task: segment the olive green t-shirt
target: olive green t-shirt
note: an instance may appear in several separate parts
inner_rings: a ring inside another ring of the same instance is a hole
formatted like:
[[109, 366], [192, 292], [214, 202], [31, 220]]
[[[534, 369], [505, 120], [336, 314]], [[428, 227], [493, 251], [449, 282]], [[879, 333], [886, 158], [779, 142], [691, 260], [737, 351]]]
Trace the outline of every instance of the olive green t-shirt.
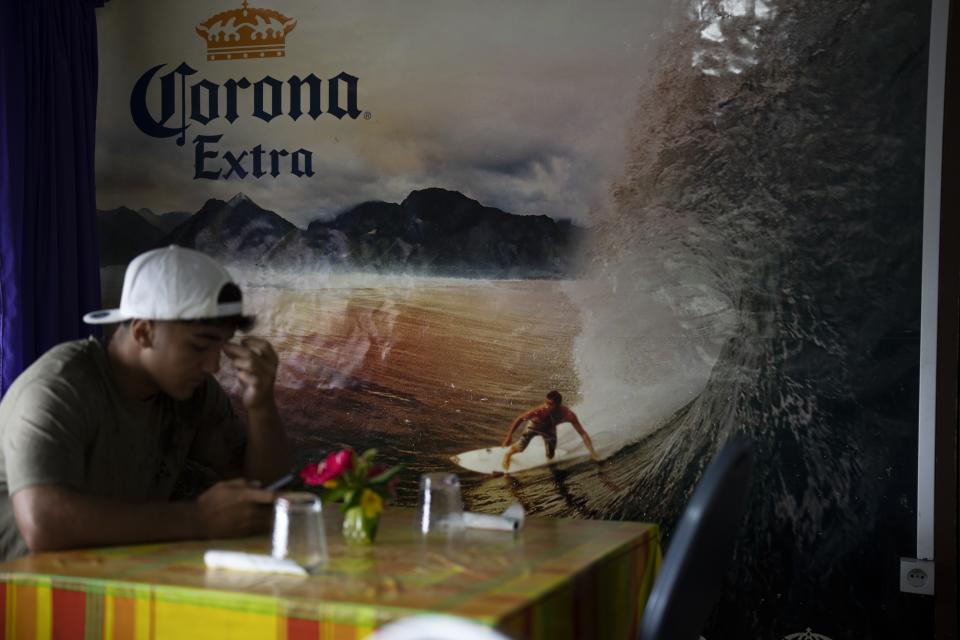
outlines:
[[241, 469], [245, 434], [232, 409], [229, 399], [212, 376], [186, 401], [179, 402], [161, 393], [143, 402], [122, 397], [113, 380], [104, 346], [94, 338], [61, 344], [50, 350], [19, 376], [0, 402], [0, 559], [11, 559], [29, 552], [16, 526], [10, 495], [27, 486], [48, 484], [63, 485], [94, 496], [129, 501], [169, 501], [176, 479], [189, 458], [225, 476]]

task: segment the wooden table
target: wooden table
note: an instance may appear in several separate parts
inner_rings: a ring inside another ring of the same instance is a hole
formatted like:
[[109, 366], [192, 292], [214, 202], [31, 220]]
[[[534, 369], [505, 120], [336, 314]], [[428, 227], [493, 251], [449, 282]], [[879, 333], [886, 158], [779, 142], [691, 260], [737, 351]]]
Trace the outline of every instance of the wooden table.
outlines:
[[469, 530], [449, 539], [422, 539], [412, 528], [412, 511], [391, 508], [385, 511], [376, 543], [366, 548], [347, 547], [339, 534], [339, 513], [326, 514], [330, 561], [322, 572], [308, 577], [205, 570], [202, 553], [211, 548], [269, 552], [267, 538], [175, 543], [39, 554], [0, 565], [0, 608], [5, 622], [0, 639], [92, 638], [161, 640], [191, 638], [353, 640], [390, 621], [427, 612], [460, 616], [491, 626], [516, 639], [635, 639], [640, 615], [660, 563], [661, 553], [657, 526], [639, 523], [530, 518], [520, 534]]

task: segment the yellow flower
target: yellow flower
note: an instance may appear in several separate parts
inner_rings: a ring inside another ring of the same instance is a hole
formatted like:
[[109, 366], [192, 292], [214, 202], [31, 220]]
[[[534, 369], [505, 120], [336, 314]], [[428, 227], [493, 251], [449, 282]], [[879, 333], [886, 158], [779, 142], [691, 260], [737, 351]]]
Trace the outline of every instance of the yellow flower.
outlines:
[[329, 480], [322, 483], [322, 487], [329, 489], [334, 489], [338, 486], [338, 482], [335, 480]]
[[383, 501], [380, 495], [369, 489], [364, 489], [361, 499], [361, 504], [365, 517], [371, 518], [379, 514], [383, 508]]

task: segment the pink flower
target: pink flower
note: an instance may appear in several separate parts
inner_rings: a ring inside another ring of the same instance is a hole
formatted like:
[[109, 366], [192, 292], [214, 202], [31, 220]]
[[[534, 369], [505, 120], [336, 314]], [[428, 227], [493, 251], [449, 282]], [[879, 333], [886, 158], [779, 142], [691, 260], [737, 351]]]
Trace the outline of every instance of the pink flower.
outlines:
[[299, 474], [306, 485], [311, 486], [321, 485], [326, 482], [337, 478], [352, 467], [353, 450], [345, 449], [331, 454], [320, 464], [308, 464]]

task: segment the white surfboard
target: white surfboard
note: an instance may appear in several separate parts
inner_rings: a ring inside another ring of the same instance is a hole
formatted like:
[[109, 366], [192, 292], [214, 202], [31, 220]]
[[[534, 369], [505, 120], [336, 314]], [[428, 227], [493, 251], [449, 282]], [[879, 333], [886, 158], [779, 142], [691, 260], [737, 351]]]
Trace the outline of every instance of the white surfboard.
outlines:
[[450, 460], [462, 468], [481, 473], [514, 473], [540, 467], [557, 461], [565, 457], [568, 452], [562, 449], [556, 448], [554, 460], [548, 460], [542, 444], [537, 438], [523, 451], [512, 456], [509, 470], [505, 471], [502, 465], [503, 456], [508, 451], [508, 447], [496, 447], [484, 448], [465, 452], [451, 456]]

